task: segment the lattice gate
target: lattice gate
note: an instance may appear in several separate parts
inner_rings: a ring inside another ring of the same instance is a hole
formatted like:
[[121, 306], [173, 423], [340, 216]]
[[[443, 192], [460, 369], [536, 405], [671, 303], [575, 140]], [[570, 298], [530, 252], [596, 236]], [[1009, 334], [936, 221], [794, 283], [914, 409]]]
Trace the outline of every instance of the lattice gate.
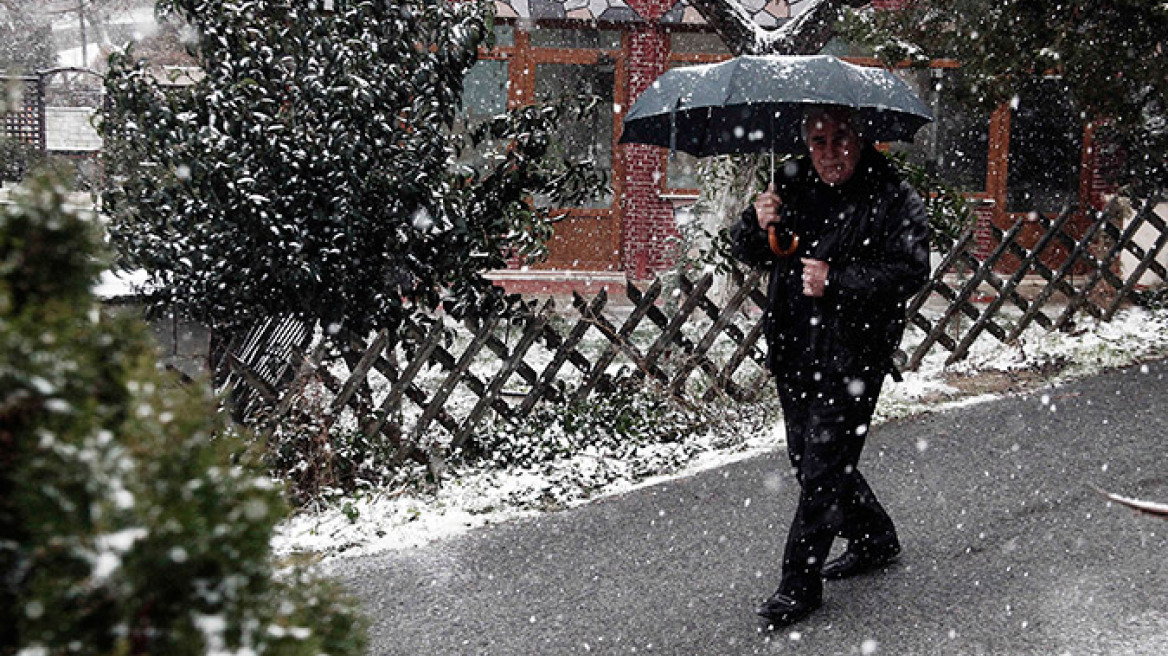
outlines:
[[34, 158], [44, 153], [46, 146], [44, 85], [41, 78], [29, 76], [11, 77], [0, 76], [0, 182], [23, 179], [31, 154]]

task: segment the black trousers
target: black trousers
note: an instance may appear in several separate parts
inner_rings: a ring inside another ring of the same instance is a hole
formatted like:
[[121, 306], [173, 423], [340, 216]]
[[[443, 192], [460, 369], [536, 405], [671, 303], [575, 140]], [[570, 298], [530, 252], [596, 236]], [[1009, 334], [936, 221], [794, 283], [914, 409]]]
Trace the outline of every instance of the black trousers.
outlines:
[[872, 554], [899, 548], [893, 522], [879, 502], [857, 467], [884, 377], [883, 373], [864, 372], [858, 375], [821, 375], [780, 378], [778, 384], [787, 435], [789, 457], [800, 487], [799, 503], [787, 537], [780, 592], [801, 600], [818, 600], [822, 594], [821, 569], [836, 536], [849, 539], [849, 550]]

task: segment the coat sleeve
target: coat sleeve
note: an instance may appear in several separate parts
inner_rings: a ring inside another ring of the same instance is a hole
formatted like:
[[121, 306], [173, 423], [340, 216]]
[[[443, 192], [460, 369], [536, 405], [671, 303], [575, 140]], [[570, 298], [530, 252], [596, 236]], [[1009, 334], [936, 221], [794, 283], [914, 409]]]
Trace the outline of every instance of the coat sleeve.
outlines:
[[922, 199], [907, 183], [901, 182], [895, 189], [892, 199], [876, 231], [877, 238], [882, 240], [877, 257], [833, 266], [829, 272], [828, 284], [840, 293], [878, 296], [902, 302], [913, 296], [927, 283], [930, 272], [928, 219]]
[[767, 238], [766, 233], [758, 227], [757, 216], [753, 206], [748, 206], [736, 223], [731, 226], [730, 231], [732, 256], [746, 264], [756, 268], [770, 269], [775, 263], [775, 256], [770, 249]]

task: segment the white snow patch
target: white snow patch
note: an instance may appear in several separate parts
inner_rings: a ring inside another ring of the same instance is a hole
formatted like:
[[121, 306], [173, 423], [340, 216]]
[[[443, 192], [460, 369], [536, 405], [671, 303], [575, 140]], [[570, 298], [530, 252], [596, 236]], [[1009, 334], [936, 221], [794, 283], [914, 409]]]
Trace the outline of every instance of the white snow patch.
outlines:
[[93, 289], [94, 295], [100, 299], [112, 299], [135, 296], [146, 291], [149, 278], [148, 273], [144, 270], [135, 270], [133, 271], [106, 271], [102, 273], [97, 284]]
[[98, 536], [95, 541], [95, 552], [90, 556], [93, 566], [91, 577], [96, 581], [106, 581], [113, 572], [121, 566], [122, 556], [139, 540], [147, 536], [146, 529], [138, 527]]
[[[680, 470], [652, 477], [636, 477], [630, 463], [582, 455], [539, 471], [483, 472], [448, 481], [435, 494], [378, 494], [352, 499], [322, 510], [301, 511], [279, 525], [272, 545], [277, 554], [312, 552], [328, 557], [367, 555], [387, 550], [411, 548], [464, 533], [471, 529], [544, 512], [538, 501], [545, 493], [559, 493], [555, 507], [569, 507], [714, 468], [782, 447], [786, 440], [780, 416], [768, 418], [770, 430], [745, 427], [725, 429], [752, 436], [741, 440], [719, 439], [717, 435], [692, 436], [684, 444], [697, 451]], [[886, 381], [875, 421], [976, 404], [1001, 398], [993, 393], [962, 398], [960, 391], [944, 382], [945, 373], [975, 374], [979, 372], [1036, 369], [1051, 363], [1070, 363], [1051, 383], [1168, 354], [1168, 312], [1131, 308], [1120, 313], [1108, 324], [1082, 318], [1075, 333], [1050, 332], [1037, 328], [1024, 332], [1016, 344], [1007, 347], [990, 336], [977, 341], [967, 360], [945, 367], [947, 352], [940, 348], [924, 360], [916, 372], [904, 372], [904, 382]], [[601, 489], [563, 495], [565, 471], [587, 480], [596, 471], [609, 475]], [[923, 452], [929, 445], [916, 445]], [[662, 448], [678, 445], [653, 445]]]

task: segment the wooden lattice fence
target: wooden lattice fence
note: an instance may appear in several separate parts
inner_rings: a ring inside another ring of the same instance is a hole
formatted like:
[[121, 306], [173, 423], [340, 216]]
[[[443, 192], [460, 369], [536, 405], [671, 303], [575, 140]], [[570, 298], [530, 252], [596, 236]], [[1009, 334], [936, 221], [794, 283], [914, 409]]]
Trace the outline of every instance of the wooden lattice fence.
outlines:
[[715, 279], [710, 273], [695, 282], [683, 277], [674, 302], [661, 302], [665, 283], [660, 279], [642, 290], [630, 283], [626, 291], [635, 304], [631, 310], [611, 307], [605, 291], [590, 299], [574, 296], [572, 321], [550, 301], [513, 317], [472, 318], [458, 324], [448, 321], [406, 322], [403, 341], [394, 342], [385, 330], [368, 339], [347, 333], [350, 357], [328, 361], [323, 341], [311, 349], [308, 326], [289, 320], [265, 321], [225, 355], [223, 365], [232, 371], [227, 379], [237, 416], [245, 420], [261, 417], [269, 423], [292, 412], [307, 379], [327, 391], [322, 415], [327, 426], [347, 413], [365, 435], [382, 435], [397, 447], [397, 459], [435, 460], [431, 431], [441, 432], [443, 450], [463, 447], [488, 413], [507, 419], [523, 418], [542, 403], [586, 403], [590, 396], [622, 384], [647, 383], [682, 404], [723, 395], [738, 402], [752, 400], [766, 376], [757, 318], [765, 299], [759, 287], [760, 273], [737, 274], [734, 294], [718, 305], [707, 294]]
[[[631, 283], [626, 287], [630, 304], [612, 305], [605, 291], [590, 299], [574, 295], [571, 309], [557, 309], [551, 300], [510, 318], [471, 319], [459, 324], [438, 317], [428, 323], [407, 323], [400, 340], [383, 331], [369, 338], [350, 334], [348, 357], [333, 360], [310, 326], [287, 320], [264, 321], [224, 357], [235, 410], [242, 419], [280, 420], [302, 402], [305, 381], [312, 381], [326, 398], [321, 410], [327, 426], [345, 416], [365, 435], [381, 435], [396, 448], [396, 457], [440, 464], [446, 452], [464, 446], [489, 414], [508, 419], [522, 419], [543, 403], [586, 403], [594, 394], [628, 383], [650, 385], [679, 404], [695, 405], [722, 397], [735, 402], [749, 402], [768, 386], [760, 318], [765, 302], [765, 276], [758, 272], [733, 272], [726, 291], [712, 295], [716, 275], [678, 276], [670, 292], [661, 278], [643, 289]], [[903, 366], [914, 370], [934, 349], [945, 349], [948, 363], [965, 358], [974, 342], [987, 336], [1011, 344], [1033, 323], [1049, 330], [1065, 329], [1081, 313], [1106, 321], [1142, 286], [1162, 287], [1168, 280], [1161, 258], [1168, 230], [1152, 199], [1140, 206], [1124, 225], [1103, 212], [1084, 229], [1070, 230], [1068, 213], [1046, 222], [1044, 232], [1027, 248], [1018, 241], [1021, 226], [993, 233], [995, 247], [985, 257], [974, 256], [975, 231], [971, 229], [951, 243], [938, 244], [945, 254], [926, 288], [908, 306], [908, 322], [917, 335]], [[1043, 263], [1054, 249], [1066, 254], [1055, 268]], [[1124, 272], [1119, 261], [1125, 252], [1134, 265]], [[1007, 258], [1013, 258], [1012, 267], [1003, 273]]]
[[[1013, 343], [1033, 322], [1048, 330], [1068, 329], [1077, 313], [1084, 312], [1099, 320], [1110, 321], [1150, 272], [1158, 279], [1151, 287], [1168, 283], [1168, 272], [1159, 260], [1168, 239], [1166, 221], [1155, 212], [1159, 198], [1149, 198], [1121, 226], [1111, 213], [1102, 212], [1080, 233], [1069, 230], [1071, 212], [1064, 212], [1052, 220], [1039, 216], [1044, 229], [1033, 245], [1027, 248], [1018, 241], [1024, 224], [1018, 221], [1007, 232], [990, 225], [997, 246], [982, 260], [971, 253], [977, 230], [971, 228], [952, 244], [941, 244], [946, 253], [925, 290], [908, 307], [908, 321], [926, 334], [924, 340], [915, 348], [906, 366], [914, 370], [937, 344], [950, 352], [947, 365], [965, 358], [974, 342], [987, 332], [1001, 343]], [[932, 320], [921, 309], [937, 296], [947, 304], [940, 317]], [[1044, 255], [1057, 247], [1068, 251], [1056, 269], [1044, 264]], [[1126, 252], [1137, 264], [1121, 279], [1121, 257]], [[1146, 228], [1155, 235], [1147, 249], [1136, 238], [1141, 228]], [[1023, 282], [1040, 283], [1037, 294], [1029, 298], [1022, 293]], [[1008, 277], [999, 272], [1008, 257], [1017, 258]], [[954, 270], [970, 272], [964, 280], [953, 281]], [[961, 326], [962, 316], [971, 321], [967, 329]], [[975, 301], [988, 298], [983, 308]]]

